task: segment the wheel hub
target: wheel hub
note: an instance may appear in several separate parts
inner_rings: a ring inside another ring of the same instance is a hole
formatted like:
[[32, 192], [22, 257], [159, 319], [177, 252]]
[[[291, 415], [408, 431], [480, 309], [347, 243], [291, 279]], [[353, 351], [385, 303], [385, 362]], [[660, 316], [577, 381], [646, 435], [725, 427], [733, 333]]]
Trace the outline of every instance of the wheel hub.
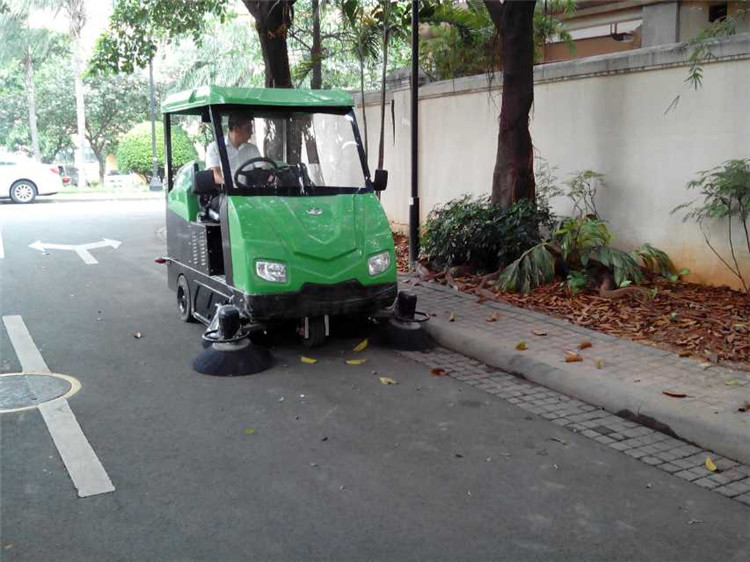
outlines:
[[19, 201], [26, 202], [30, 201], [33, 197], [33, 190], [31, 186], [27, 184], [22, 184], [15, 187], [15, 193], [16, 197]]

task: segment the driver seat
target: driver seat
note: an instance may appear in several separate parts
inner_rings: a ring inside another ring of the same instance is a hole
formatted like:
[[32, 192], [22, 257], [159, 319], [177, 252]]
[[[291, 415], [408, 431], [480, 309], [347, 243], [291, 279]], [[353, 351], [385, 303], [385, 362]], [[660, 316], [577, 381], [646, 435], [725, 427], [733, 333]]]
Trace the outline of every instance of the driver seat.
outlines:
[[212, 169], [195, 172], [193, 192], [198, 198], [200, 209], [198, 213], [198, 219], [204, 222], [220, 222], [220, 216], [219, 212], [221, 204], [221, 199], [222, 195], [217, 184], [215, 182]]

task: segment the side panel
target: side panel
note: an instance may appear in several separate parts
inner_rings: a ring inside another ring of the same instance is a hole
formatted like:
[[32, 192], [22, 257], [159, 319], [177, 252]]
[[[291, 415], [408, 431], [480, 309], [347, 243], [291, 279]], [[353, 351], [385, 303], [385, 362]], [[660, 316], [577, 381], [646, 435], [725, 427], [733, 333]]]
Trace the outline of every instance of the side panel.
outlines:
[[[197, 196], [192, 193], [194, 170], [195, 162], [190, 162], [182, 167], [175, 176], [173, 188], [169, 192], [167, 196], [167, 208], [187, 221], [195, 221], [199, 208]], [[203, 169], [203, 164], [199, 162], [198, 169]]]

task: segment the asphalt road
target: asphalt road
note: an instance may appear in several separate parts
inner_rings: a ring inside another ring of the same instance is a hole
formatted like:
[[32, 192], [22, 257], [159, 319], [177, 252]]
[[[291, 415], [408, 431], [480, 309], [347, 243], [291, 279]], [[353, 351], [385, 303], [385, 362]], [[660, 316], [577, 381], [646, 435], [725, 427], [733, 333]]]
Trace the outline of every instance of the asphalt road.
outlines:
[[[166, 287], [166, 270], [152, 260], [165, 252], [157, 231], [165, 222], [161, 201], [58, 203], [41, 201], [28, 207], [0, 203], [4, 257], [0, 261], [1, 315], [21, 315], [50, 370], [79, 378], [83, 388], [68, 401], [85, 435], [117, 489], [111, 493], [79, 499], [38, 410], [0, 414], [0, 559], [9, 561], [168, 560], [564, 560], [744, 561], [750, 559], [750, 510], [524, 412], [499, 399], [448, 378], [432, 378], [425, 367], [374, 345], [359, 355], [351, 352], [360, 337], [338, 338], [311, 355], [319, 360], [313, 365], [300, 363], [301, 348], [290, 339], [274, 347], [275, 367], [263, 373], [243, 378], [217, 378], [194, 374], [189, 363], [200, 350], [201, 326], [180, 323], [173, 294]], [[92, 249], [96, 264], [86, 264], [74, 250], [33, 250], [31, 243], [86, 244], [105, 238], [122, 242], [121, 246]], [[9, 373], [22, 369], [4, 327], [0, 329], [0, 372]], [[343, 359], [358, 355], [368, 359], [362, 366], [347, 365]], [[385, 386], [373, 372], [393, 378], [398, 384]]]

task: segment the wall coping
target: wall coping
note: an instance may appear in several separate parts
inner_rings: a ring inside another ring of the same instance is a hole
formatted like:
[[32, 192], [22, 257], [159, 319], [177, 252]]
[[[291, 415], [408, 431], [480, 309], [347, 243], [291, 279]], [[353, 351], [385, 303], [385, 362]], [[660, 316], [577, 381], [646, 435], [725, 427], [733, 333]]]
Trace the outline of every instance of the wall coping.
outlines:
[[[689, 52], [687, 43], [675, 43], [577, 59], [534, 66], [534, 80], [536, 84], [646, 71], [689, 65]], [[503, 82], [502, 71], [424, 84], [420, 88], [420, 99], [467, 94], [482, 91], [500, 90]], [[709, 44], [713, 58], [703, 64], [712, 64], [732, 60], [750, 59], [750, 33], [742, 33], [731, 37], [713, 40]], [[370, 105], [380, 103], [380, 91], [367, 91], [365, 95], [365, 104]], [[393, 93], [410, 89], [408, 82], [387, 89], [387, 97], [392, 99]], [[356, 104], [361, 106], [361, 95], [357, 92], [353, 92]]]

